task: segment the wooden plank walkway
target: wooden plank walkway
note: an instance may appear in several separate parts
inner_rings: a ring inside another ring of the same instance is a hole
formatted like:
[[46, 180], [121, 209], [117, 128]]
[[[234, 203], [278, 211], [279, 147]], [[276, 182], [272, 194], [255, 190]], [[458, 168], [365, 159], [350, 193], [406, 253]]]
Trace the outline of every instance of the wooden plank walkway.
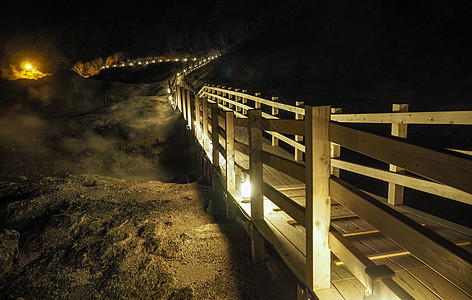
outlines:
[[[380, 176], [384, 181], [421, 189], [427, 186], [464, 203], [471, 203], [470, 187], [467, 183], [470, 174], [466, 171], [462, 172], [460, 166], [471, 166], [469, 161], [453, 156], [441, 155], [433, 151], [346, 127], [330, 122], [329, 108], [302, 108], [275, 102], [224, 88], [207, 87], [212, 93], [203, 92], [208, 98], [193, 115], [192, 96], [182, 88], [177, 89], [178, 106], [191, 129], [198, 124], [194, 134], [205, 136], [206, 154], [211, 162], [219, 161], [218, 168], [211, 164], [212, 173], [223, 187], [228, 186], [227, 213], [232, 210], [234, 200], [239, 210], [252, 221], [251, 238], [254, 262], [260, 261], [263, 253], [263, 244], [260, 234], [273, 245], [293, 273], [320, 299], [361, 299], [373, 290], [375, 295], [386, 295], [403, 299], [472, 299], [469, 270], [472, 265], [467, 251], [471, 253], [472, 230], [402, 205], [401, 201], [392, 206], [385, 199], [358, 189], [336, 178], [339, 168], [352, 168], [367, 176]], [[335, 159], [331, 159], [332, 177], [324, 162], [328, 152], [325, 141], [332, 142], [331, 157], [338, 158], [340, 145], [411, 170], [446, 185], [420, 180], [412, 181], [407, 177]], [[240, 178], [246, 178], [251, 163], [252, 201], [242, 198], [239, 184]], [[261, 108], [261, 104], [272, 109], [272, 115], [262, 111], [250, 111], [248, 119], [233, 119], [233, 114], [237, 117], [245, 118], [244, 110]], [[296, 120], [280, 120], [277, 116], [279, 108], [294, 113]], [[295, 157], [278, 146], [278, 139], [295, 147]], [[408, 113], [408, 122], [423, 120], [427, 113]], [[400, 153], [413, 151], [414, 155], [399, 156], [390, 150], [402, 146]], [[472, 125], [472, 112], [466, 112], [462, 123]], [[443, 122], [451, 123], [451, 114], [442, 111]], [[310, 141], [306, 146], [297, 142], [302, 134]], [[432, 161], [424, 165], [415, 159], [418, 155]], [[272, 141], [261, 137], [261, 129], [272, 135]], [[436, 165], [448, 170], [448, 175], [436, 172]], [[306, 150], [306, 168], [299, 156]], [[319, 232], [315, 221], [328, 226]], [[450, 177], [456, 173], [463, 174], [457, 182]], [[325, 143], [317, 149], [313, 142], [318, 140]], [[318, 175], [322, 180], [314, 179], [315, 170], [321, 170]], [[295, 135], [295, 141], [280, 133]], [[399, 229], [408, 231], [406, 240]], [[346, 207], [348, 207], [373, 224], [367, 222]], [[305, 112], [307, 121], [298, 121]], [[248, 128], [252, 128], [250, 146]], [[330, 255], [326, 243], [332, 251], [329, 271]], [[328, 131], [317, 130], [325, 126]], [[255, 212], [251, 217], [251, 205]], [[391, 237], [381, 234], [380, 229]], [[228, 132], [225, 127], [226, 121], [229, 127]], [[400, 242], [404, 248], [392, 240]], [[451, 169], [446, 162], [453, 164]], [[195, 104], [199, 101], [195, 95]]]
[[[470, 299], [470, 297], [458, 288], [380, 232], [374, 227], [341, 205], [334, 203], [331, 207], [331, 225], [350, 240], [353, 244], [378, 265], [384, 264], [391, 268], [395, 273], [394, 281], [416, 299]], [[296, 222], [286, 213], [264, 196], [265, 221], [271, 225], [269, 229], [274, 233], [273, 238], [284, 239], [298, 251], [298, 256], [305, 258], [306, 245], [305, 240], [306, 233], [305, 228]], [[400, 205], [391, 207], [453, 242], [462, 246], [467, 250], [471, 252], [472, 229], [467, 228], [406, 206]], [[362, 299], [365, 291], [364, 285], [350, 273], [348, 269], [333, 255], [331, 266], [331, 288], [315, 294], [321, 299]], [[264, 165], [264, 181], [300, 205], [305, 206], [305, 184], [294, 178], [269, 166]], [[263, 150], [282, 157], [293, 159], [293, 155], [280, 147], [273, 147], [269, 140], [264, 139]], [[235, 140], [244, 144], [248, 144], [247, 128], [237, 127], [235, 131]], [[249, 167], [249, 159], [247, 155], [237, 151], [236, 156], [236, 163], [247, 171]], [[236, 199], [241, 209], [250, 217], [250, 204], [236, 195]], [[387, 203], [387, 199], [371, 194], [380, 201]], [[300, 277], [305, 276], [302, 269], [296, 275]], [[304, 264], [298, 262], [298, 268], [303, 268]], [[287, 264], [297, 265], [294, 261]], [[224, 129], [224, 122], [219, 125]], [[223, 171], [224, 166], [220, 164]]]

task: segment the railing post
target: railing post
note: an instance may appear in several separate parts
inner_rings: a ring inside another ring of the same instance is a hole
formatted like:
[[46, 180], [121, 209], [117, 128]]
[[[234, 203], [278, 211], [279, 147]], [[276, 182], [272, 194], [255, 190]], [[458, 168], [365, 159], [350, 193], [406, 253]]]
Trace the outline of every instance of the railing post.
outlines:
[[182, 111], [184, 119], [187, 120], [187, 103], [186, 105], [187, 99], [186, 95], [187, 90], [186, 89], [182, 87], [181, 99], [182, 103]]
[[218, 107], [218, 103], [211, 103], [210, 108], [211, 106], [212, 127], [212, 152], [213, 164], [218, 170], [219, 166], [219, 152], [218, 148], [219, 144], [219, 122]]
[[176, 99], [177, 107], [180, 112], [182, 111], [181, 106], [181, 86], [178, 85], [176, 88]]
[[[234, 100], [239, 103], [240, 98], [239, 96], [235, 96], [235, 99]], [[236, 112], [241, 112], [241, 108], [238, 106], [236, 106]], [[235, 92], [239, 92], [240, 90], [241, 89], [237, 88], [236, 87]]]
[[[331, 143], [331, 158], [340, 158], [341, 148], [341, 147], [339, 144]], [[339, 178], [340, 174], [340, 169], [335, 167], [331, 167], [331, 174]], [[331, 108], [331, 114], [341, 113], [342, 112], [342, 108]]]
[[[247, 105], [247, 99], [245, 97], [241, 97], [243, 98], [241, 99], [243, 104]], [[247, 115], [247, 111], [246, 109], [242, 109], [242, 113], [243, 115]], [[247, 93], [247, 90], [243, 89], [245, 90], [240, 91], [243, 93]]]
[[329, 191], [330, 163], [330, 140], [329, 136], [330, 106], [323, 106], [317, 107], [305, 106], [305, 118], [306, 172], [306, 281], [308, 288], [314, 291], [330, 287], [330, 264], [331, 256], [328, 241], [330, 223], [331, 203]]
[[208, 101], [207, 99], [203, 99], [202, 104], [202, 111], [203, 117], [202, 121], [203, 145], [205, 151], [209, 149], [209, 143], [208, 124]]
[[[255, 101], [255, 109], [258, 109], [262, 107], [262, 104], [259, 102]], [[261, 93], [260, 92], [256, 92], [255, 95], [256, 97], [260, 97], [261, 95]]]
[[[226, 94], [228, 99], [231, 100], [233, 99], [233, 95], [229, 93]], [[233, 107], [233, 103], [232, 105], [229, 101], [228, 104], [228, 108], [232, 109]], [[230, 87], [226, 88], [230, 91], [232, 90], [232, 87]]]
[[[262, 190], [263, 176], [262, 151], [262, 110], [258, 109], [258, 110], [248, 110], [249, 126], [249, 152], [250, 174], [251, 196], [250, 195], [251, 213], [251, 217], [252, 221], [264, 221], [264, 207]], [[253, 261], [257, 263], [264, 260], [264, 241], [255, 228], [251, 228], [251, 252]]]
[[201, 102], [199, 97], [198, 94], [194, 94], [195, 112], [195, 117], [196, 125], [194, 129], [196, 138], [200, 141], [202, 137], [201, 125], [200, 124], [201, 120], [200, 109], [200, 102]]
[[[303, 159], [303, 151], [299, 150], [300, 149], [295, 148], [295, 154], [294, 152], [295, 160], [298, 161], [302, 161]], [[303, 120], [304, 116], [305, 115], [296, 113], [295, 115], [295, 119], [298, 120]], [[303, 140], [303, 136], [299, 135], [295, 135], [295, 141], [300, 142], [304, 141]], [[304, 101], [296, 101], [296, 103], [295, 103], [297, 107], [303, 107], [304, 105]]]
[[187, 119], [188, 127], [191, 131], [194, 127], [192, 113], [192, 109], [191, 96], [192, 92], [191, 90], [187, 90], [186, 97], [187, 115]]
[[[272, 147], [273, 146], [278, 146], [279, 144], [279, 139], [273, 136], [271, 136]], [[275, 107], [271, 107], [271, 113], [273, 116], [277, 116], [279, 113], [279, 109]], [[278, 99], [278, 97], [271, 97], [272, 101], [276, 102]]]
[[228, 195], [226, 198], [226, 219], [234, 219], [235, 217], [236, 209], [230, 195], [233, 194], [236, 187], [235, 168], [235, 160], [234, 137], [234, 112], [230, 111], [225, 113], [226, 148], [226, 188]]
[[[221, 103], [222, 101], [218, 98], [214, 100], [218, 103]], [[216, 93], [217, 96], [221, 95], [221, 92], [217, 90]], [[218, 85], [215, 87], [220, 88], [221, 88], [221, 85]]]
[[[400, 185], [389, 183], [388, 188], [388, 203], [394, 205], [402, 205], [403, 203], [404, 187]], [[407, 138], [407, 124], [396, 123], [392, 123], [391, 130], [391, 135], [396, 137]], [[409, 104], [392, 104], [392, 112], [408, 112]], [[404, 169], [394, 165], [390, 164], [389, 169], [392, 172], [402, 174], [406, 173]]]

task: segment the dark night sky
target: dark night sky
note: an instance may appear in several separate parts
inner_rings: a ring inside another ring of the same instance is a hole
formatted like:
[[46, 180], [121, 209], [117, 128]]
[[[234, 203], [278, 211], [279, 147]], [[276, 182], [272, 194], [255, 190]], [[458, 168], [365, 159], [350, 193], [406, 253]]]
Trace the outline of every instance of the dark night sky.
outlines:
[[[465, 0], [405, 1], [394, 0], [368, 1], [352, 1], [344, 0], [322, 1], [301, 0], [297, 1], [239, 0], [217, 1], [213, 0], [199, 1], [182, 0], [166, 1], [132, 1], [123, 3], [118, 1], [92, 1], [48, 0], [44, 1], [18, 0], [2, 3], [0, 41], [3, 48], [11, 38], [31, 33], [47, 26], [49, 30], [25, 39], [29, 45], [36, 44], [53, 30], [55, 35], [51, 40], [56, 43], [55, 50], [68, 59], [69, 63], [108, 55], [117, 51], [126, 51], [130, 56], [165, 53], [170, 51], [185, 52], [195, 52], [213, 48], [222, 48], [221, 37], [228, 37], [229, 45], [240, 43], [242, 39], [238, 31], [239, 27], [245, 29], [244, 39], [256, 38], [260, 41], [271, 35], [270, 44], [279, 44], [274, 50], [281, 50], [289, 44], [294, 44], [301, 48], [308, 47], [304, 52], [316, 50], [326, 54], [336, 64], [348, 64], [347, 59], [360, 62], [364, 59], [368, 63], [385, 67], [391, 62], [404, 64], [411, 68], [417, 61], [434, 67], [437, 63], [450, 66], [454, 69], [461, 68], [466, 72], [472, 64], [472, 49], [469, 44], [472, 39], [472, 1]], [[349, 49], [353, 55], [346, 55]]]

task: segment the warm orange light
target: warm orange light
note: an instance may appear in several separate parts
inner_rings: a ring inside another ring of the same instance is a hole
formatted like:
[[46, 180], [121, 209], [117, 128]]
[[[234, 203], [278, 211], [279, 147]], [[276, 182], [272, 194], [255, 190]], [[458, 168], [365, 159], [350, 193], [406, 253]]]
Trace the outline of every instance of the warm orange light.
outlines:
[[31, 70], [32, 68], [33, 67], [29, 64], [27, 64], [26, 67], [26, 69]]

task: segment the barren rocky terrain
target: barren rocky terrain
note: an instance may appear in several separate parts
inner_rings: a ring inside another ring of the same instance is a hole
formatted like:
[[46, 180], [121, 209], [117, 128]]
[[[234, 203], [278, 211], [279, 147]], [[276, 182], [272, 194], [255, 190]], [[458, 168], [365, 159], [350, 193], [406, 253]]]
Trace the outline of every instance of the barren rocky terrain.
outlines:
[[211, 193], [200, 182], [184, 183], [186, 168], [179, 117], [167, 104], [161, 84], [124, 84], [80, 78], [73, 74], [65, 73], [33, 82], [13, 82], [3, 88], [0, 134], [1, 159], [0, 186], [0, 298], [5, 299], [291, 299], [295, 297], [296, 280], [269, 247], [264, 264], [254, 264], [250, 258], [250, 241], [242, 226], [236, 221], [227, 221], [205, 211], [203, 203], [208, 203]]

